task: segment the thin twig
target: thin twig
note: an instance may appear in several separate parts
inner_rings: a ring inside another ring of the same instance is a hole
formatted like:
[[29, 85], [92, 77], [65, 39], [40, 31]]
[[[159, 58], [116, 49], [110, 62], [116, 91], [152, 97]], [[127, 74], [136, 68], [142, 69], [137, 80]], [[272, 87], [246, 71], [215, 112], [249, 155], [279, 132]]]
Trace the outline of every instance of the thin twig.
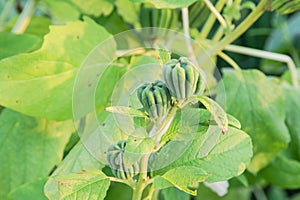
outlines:
[[235, 40], [249, 28], [264, 12], [267, 6], [271, 1], [272, 0], [261, 0], [257, 7], [251, 12], [248, 16], [236, 29], [226, 36], [211, 49], [208, 51], [209, 56], [213, 56], [218, 54], [220, 52], [229, 44]]
[[38, 2], [38, 0], [28, 0], [25, 6], [16, 23], [11, 32], [16, 34], [20, 34], [24, 33], [26, 29], [29, 24], [34, 12], [36, 6]]
[[294, 87], [299, 88], [298, 77], [296, 66], [294, 62], [290, 56], [283, 54], [282, 54], [261, 50], [245, 47], [234, 45], [227, 45], [225, 48], [225, 50], [236, 53], [243, 54], [256, 57], [273, 60], [275, 61], [284, 62], [286, 63], [291, 73], [292, 81], [292, 85], [293, 83]]
[[215, 16], [216, 18], [219, 22], [222, 27], [226, 28], [227, 26], [227, 24], [225, 20], [219, 12], [210, 1], [211, 0], [204, 0], [204, 2], [205, 2], [207, 6], [210, 10]]
[[[212, 13], [211, 13], [208, 18], [206, 22], [201, 30], [200, 35], [201, 40], [206, 39], [214, 24], [216, 19], [216, 16]], [[215, 7], [218, 12], [220, 12], [224, 6], [226, 2], [226, 0], [219, 0], [216, 5]]]
[[219, 52], [218, 55], [220, 57], [229, 64], [236, 70], [241, 70], [241, 69], [237, 63], [230, 57], [223, 52]]
[[189, 56], [195, 64], [196, 62], [197, 64], [196, 58], [194, 54], [192, 46], [191, 41], [189, 30], [189, 23], [188, 8], [184, 7], [186, 8], [182, 8], [182, 16], [183, 24], [183, 28], [186, 44], [186, 45], [188, 52]]

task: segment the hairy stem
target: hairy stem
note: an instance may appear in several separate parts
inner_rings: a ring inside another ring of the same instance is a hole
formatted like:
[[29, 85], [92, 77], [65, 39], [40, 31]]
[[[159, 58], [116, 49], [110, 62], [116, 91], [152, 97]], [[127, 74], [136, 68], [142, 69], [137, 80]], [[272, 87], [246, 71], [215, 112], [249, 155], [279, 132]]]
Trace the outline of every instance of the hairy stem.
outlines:
[[24, 33], [24, 32], [29, 24], [34, 12], [36, 6], [38, 2], [38, 0], [28, 0], [25, 6], [16, 23], [11, 32], [16, 34], [20, 34]]
[[5, 21], [9, 13], [15, 2], [15, 0], [8, 0], [6, 3], [6, 4], [1, 13], [0, 20], [0, 32], [3, 28], [5, 23]]
[[293, 83], [294, 87], [299, 88], [298, 77], [297, 70], [295, 64], [290, 56], [283, 54], [275, 53], [261, 50], [249, 48], [247, 47], [243, 47], [235, 45], [227, 45], [227, 46], [225, 49], [225, 50], [236, 53], [243, 54], [256, 57], [273, 60], [275, 61], [284, 62], [286, 63], [291, 73], [292, 81], [292, 85]]
[[[209, 17], [201, 31], [200, 36], [200, 37], [203, 41], [207, 37], [215, 22], [216, 18], [217, 17], [213, 14], [215, 13], [211, 13]], [[219, 12], [221, 11], [224, 6], [226, 2], [226, 0], [221, 0], [219, 1], [218, 1], [215, 7], [215, 9]]]
[[149, 180], [147, 176], [148, 161], [150, 154], [148, 153], [144, 155], [143, 155], [140, 162], [140, 172], [138, 181], [136, 187], [133, 192], [132, 200], [141, 200], [144, 189], [147, 185], [151, 183], [151, 180], [149, 183]]

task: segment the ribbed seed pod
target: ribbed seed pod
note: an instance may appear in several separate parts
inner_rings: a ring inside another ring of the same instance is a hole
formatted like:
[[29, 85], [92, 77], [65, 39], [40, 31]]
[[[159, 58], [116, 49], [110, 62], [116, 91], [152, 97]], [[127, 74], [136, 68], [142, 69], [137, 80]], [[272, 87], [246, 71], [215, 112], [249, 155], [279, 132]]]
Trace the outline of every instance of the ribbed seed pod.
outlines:
[[125, 140], [122, 140], [117, 143], [110, 146], [107, 151], [107, 159], [110, 167], [112, 171], [115, 176], [121, 179], [130, 179], [139, 173], [139, 164], [140, 163], [136, 162], [131, 166], [127, 168], [125, 167], [124, 160], [124, 154], [125, 150], [126, 142]]
[[137, 93], [138, 98], [145, 110], [149, 115], [151, 119], [155, 120], [160, 119], [167, 113], [170, 103], [171, 96], [169, 90], [166, 86], [162, 81], [157, 81], [153, 83], [147, 83], [138, 88]]
[[203, 85], [204, 83], [203, 78], [192, 62], [190, 62], [187, 58], [183, 57], [181, 57], [177, 60], [178, 59], [173, 59], [168, 62], [164, 64], [163, 71], [163, 77], [166, 83], [166, 84], [170, 91], [171, 95], [179, 99], [182, 99], [187, 98], [194, 95], [198, 95], [202, 93], [203, 91]]
[[168, 28], [176, 28], [178, 24], [178, 18], [179, 14], [178, 10], [174, 9], [158, 9], [149, 4], [142, 4], [140, 10], [139, 18], [140, 18], [141, 25], [143, 28], [146, 27]]

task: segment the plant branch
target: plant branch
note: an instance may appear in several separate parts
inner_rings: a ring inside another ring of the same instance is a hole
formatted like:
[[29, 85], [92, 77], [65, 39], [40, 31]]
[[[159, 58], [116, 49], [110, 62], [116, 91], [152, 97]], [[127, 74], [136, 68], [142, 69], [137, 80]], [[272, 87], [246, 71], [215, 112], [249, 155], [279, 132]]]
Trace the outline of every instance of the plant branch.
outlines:
[[220, 57], [229, 64], [236, 70], [241, 70], [238, 64], [230, 57], [224, 53], [223, 52], [219, 52], [221, 53], [218, 53], [219, 58]]
[[197, 62], [192, 48], [190, 36], [189, 29], [189, 23], [188, 8], [184, 7], [186, 8], [182, 8], [182, 14], [183, 28], [185, 39], [186, 45], [188, 52], [190, 58], [196, 63]]
[[[214, 24], [216, 19], [216, 16], [212, 13], [211, 13], [203, 27], [200, 34], [200, 39], [204, 40], [208, 35]], [[216, 5], [215, 8], [218, 12], [220, 12], [224, 6], [226, 2], [226, 0], [219, 0]]]
[[210, 50], [209, 51], [209, 56], [213, 56], [217, 54], [223, 50], [226, 46], [235, 40], [247, 30], [264, 12], [265, 11], [267, 6], [271, 1], [272, 0], [261, 0], [257, 7], [253, 10], [247, 18], [234, 30], [226, 36], [219, 42]]
[[20, 34], [24, 33], [24, 32], [29, 24], [34, 12], [36, 6], [38, 2], [38, 0], [28, 0], [25, 6], [16, 23], [11, 32], [16, 34]]
[[226, 28], [227, 24], [225, 20], [219, 12], [210, 1], [211, 0], [204, 0], [204, 1], [206, 5], [215, 16], [216, 18], [219, 22], [222, 27]]
[[225, 50], [236, 53], [243, 54], [256, 57], [273, 60], [275, 61], [284, 62], [286, 63], [291, 73], [292, 81], [292, 85], [293, 83], [294, 87], [299, 88], [298, 77], [297, 70], [295, 65], [293, 61], [290, 56], [283, 54], [275, 53], [261, 50], [249, 48], [247, 47], [243, 47], [235, 45], [227, 45], [227, 46], [225, 49]]
[[144, 155], [143, 155], [140, 162], [140, 172], [138, 181], [136, 187], [133, 192], [132, 200], [141, 200], [144, 189], [147, 185], [151, 183], [152, 180], [148, 179], [147, 174], [148, 165], [148, 161], [150, 154], [148, 153]]
[[0, 32], [3, 28], [5, 23], [5, 21], [9, 13], [15, 2], [15, 0], [11, 0], [7, 1], [5, 6], [2, 11], [0, 18]]

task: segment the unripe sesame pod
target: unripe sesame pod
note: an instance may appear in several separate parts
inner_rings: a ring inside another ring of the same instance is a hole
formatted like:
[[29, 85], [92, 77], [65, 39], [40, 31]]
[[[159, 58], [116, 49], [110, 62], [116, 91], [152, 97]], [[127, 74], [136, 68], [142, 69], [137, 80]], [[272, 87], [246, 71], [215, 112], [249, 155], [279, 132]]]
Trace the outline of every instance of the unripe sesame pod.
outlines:
[[171, 96], [169, 90], [166, 86], [162, 81], [157, 81], [153, 83], [147, 83], [138, 88], [137, 93], [138, 98], [145, 110], [149, 115], [151, 119], [155, 120], [160, 119], [167, 113], [170, 103]]
[[170, 91], [171, 95], [179, 99], [183, 99], [188, 98], [195, 95], [199, 95], [203, 92], [204, 88], [204, 79], [194, 65], [194, 64], [185, 57], [181, 57], [177, 60], [178, 59], [173, 59], [163, 65], [163, 77], [166, 83], [166, 84]]
[[121, 140], [116, 144], [111, 145], [108, 149], [107, 154], [107, 159], [110, 167], [112, 171], [115, 176], [121, 179], [131, 179], [136, 175], [139, 173], [139, 163], [137, 162], [133, 163], [130, 167], [125, 167], [124, 157], [126, 142], [125, 140]]

